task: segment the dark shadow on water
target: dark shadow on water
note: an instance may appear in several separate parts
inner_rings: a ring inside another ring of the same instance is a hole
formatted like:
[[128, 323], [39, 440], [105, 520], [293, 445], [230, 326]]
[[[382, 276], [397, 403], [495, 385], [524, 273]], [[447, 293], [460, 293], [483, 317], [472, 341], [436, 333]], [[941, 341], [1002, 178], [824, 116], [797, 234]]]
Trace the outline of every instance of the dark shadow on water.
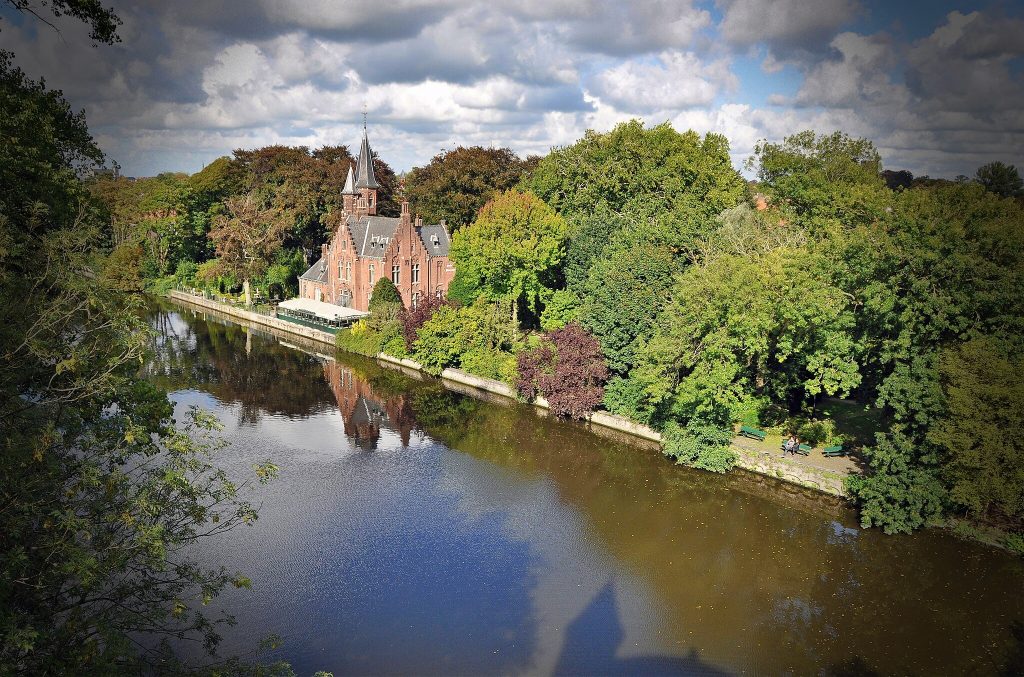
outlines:
[[567, 628], [564, 645], [555, 669], [555, 675], [722, 675], [728, 674], [703, 662], [693, 648], [688, 656], [646, 656], [622, 658], [615, 656], [625, 636], [620, 620], [613, 584], [609, 581]]

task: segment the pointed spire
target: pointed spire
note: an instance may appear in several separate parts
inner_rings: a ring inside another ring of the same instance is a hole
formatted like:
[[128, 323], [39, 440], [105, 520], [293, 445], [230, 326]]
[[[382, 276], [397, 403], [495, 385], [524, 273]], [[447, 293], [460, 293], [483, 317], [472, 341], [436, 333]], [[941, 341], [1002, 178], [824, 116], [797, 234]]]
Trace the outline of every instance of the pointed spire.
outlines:
[[342, 194], [357, 194], [358, 192], [355, 188], [354, 183], [354, 179], [353, 170], [350, 163], [348, 170], [347, 177], [344, 186], [342, 190]]
[[374, 189], [380, 188], [375, 178], [372, 163], [372, 155], [368, 141], [366, 130], [364, 127], [356, 171], [356, 182], [355, 187], [359, 189], [367, 188]]

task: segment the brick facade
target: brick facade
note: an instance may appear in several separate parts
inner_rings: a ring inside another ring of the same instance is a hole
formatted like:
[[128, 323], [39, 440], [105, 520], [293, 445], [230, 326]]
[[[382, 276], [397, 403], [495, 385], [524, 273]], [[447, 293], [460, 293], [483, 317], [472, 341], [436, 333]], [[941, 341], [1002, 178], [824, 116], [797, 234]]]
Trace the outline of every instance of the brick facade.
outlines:
[[424, 225], [420, 218], [411, 216], [407, 202], [403, 202], [399, 218], [376, 216], [377, 192], [372, 170], [364, 164], [364, 157], [370, 155], [365, 133], [356, 172], [360, 182], [353, 185], [351, 169], [343, 193], [344, 209], [340, 224], [332, 234], [328, 244], [323, 245], [320, 258], [299, 280], [301, 297], [366, 311], [374, 284], [383, 276], [391, 278], [399, 292], [406, 307], [412, 307], [428, 295], [444, 296], [456, 271], [448, 257], [450, 236], [444, 223], [437, 225]]

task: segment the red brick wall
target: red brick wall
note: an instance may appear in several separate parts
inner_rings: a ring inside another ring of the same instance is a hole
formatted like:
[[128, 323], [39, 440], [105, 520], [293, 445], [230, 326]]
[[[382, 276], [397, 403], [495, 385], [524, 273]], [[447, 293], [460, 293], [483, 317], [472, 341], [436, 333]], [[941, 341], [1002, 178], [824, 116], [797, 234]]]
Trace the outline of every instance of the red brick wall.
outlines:
[[[373, 285], [383, 276], [392, 277], [393, 266], [399, 266], [399, 281], [397, 286], [406, 307], [411, 307], [415, 295], [422, 299], [439, 291], [445, 295], [454, 274], [454, 267], [447, 257], [430, 256], [415, 231], [416, 224], [405, 207], [398, 229], [383, 254], [383, 258], [356, 258], [356, 245], [346, 224], [342, 224], [334, 234], [326, 253], [328, 281], [325, 285], [311, 282], [300, 282], [300, 296], [315, 299], [315, 288], [322, 287], [323, 301], [343, 305], [343, 293], [348, 292], [352, 295], [349, 307], [366, 312]], [[412, 283], [414, 265], [419, 265], [418, 283]], [[346, 264], [351, 264], [351, 280], [345, 280]]]

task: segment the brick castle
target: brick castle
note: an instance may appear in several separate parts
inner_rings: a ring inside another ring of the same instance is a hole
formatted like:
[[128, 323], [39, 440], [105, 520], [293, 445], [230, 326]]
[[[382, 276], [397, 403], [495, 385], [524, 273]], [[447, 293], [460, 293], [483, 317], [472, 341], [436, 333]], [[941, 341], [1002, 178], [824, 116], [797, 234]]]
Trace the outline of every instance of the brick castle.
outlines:
[[410, 215], [408, 202], [402, 201], [400, 217], [377, 216], [377, 192], [379, 187], [374, 174], [370, 148], [365, 127], [355, 170], [350, 167], [344, 188], [342, 217], [328, 244], [322, 245], [321, 258], [299, 278], [299, 296], [366, 312], [374, 284], [384, 276], [389, 277], [400, 293], [405, 307], [412, 308], [429, 295], [443, 297], [456, 271], [448, 257], [451, 239], [445, 224], [424, 225], [419, 217], [414, 218]]

